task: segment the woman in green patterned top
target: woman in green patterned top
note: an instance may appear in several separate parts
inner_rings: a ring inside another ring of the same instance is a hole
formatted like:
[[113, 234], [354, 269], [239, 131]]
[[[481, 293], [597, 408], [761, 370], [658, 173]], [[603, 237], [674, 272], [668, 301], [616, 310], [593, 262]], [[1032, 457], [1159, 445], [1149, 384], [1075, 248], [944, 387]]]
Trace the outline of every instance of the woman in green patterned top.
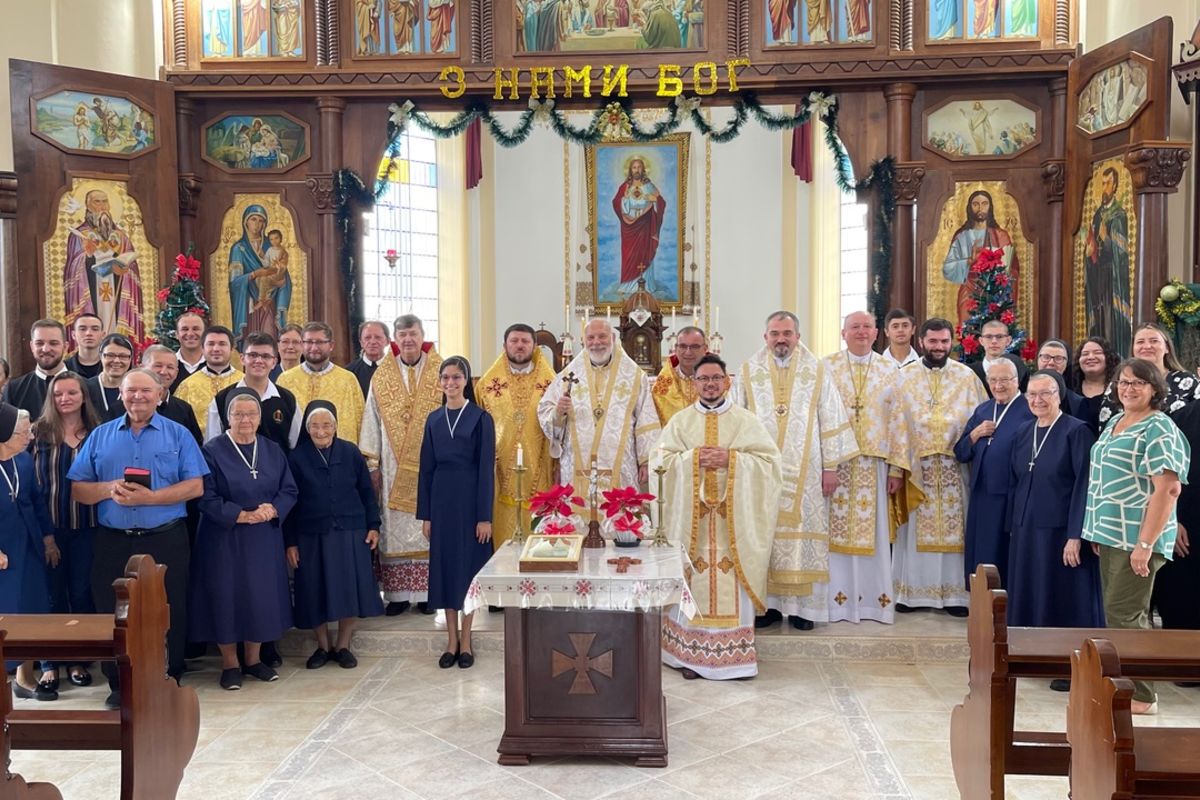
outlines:
[[[1132, 357], [1118, 367], [1116, 385], [1123, 410], [1105, 427], [1092, 450], [1088, 494], [1082, 537], [1090, 541], [1100, 560], [1105, 615], [1108, 627], [1150, 629], [1149, 606], [1156, 571], [1172, 556], [1177, 530], [1175, 504], [1181, 488], [1180, 476], [1188, 475], [1190, 446], [1171, 418], [1158, 410], [1167, 390], [1161, 373], [1152, 362]], [[1136, 681], [1131, 711], [1136, 714], [1156, 713], [1156, 696], [1151, 683]]]

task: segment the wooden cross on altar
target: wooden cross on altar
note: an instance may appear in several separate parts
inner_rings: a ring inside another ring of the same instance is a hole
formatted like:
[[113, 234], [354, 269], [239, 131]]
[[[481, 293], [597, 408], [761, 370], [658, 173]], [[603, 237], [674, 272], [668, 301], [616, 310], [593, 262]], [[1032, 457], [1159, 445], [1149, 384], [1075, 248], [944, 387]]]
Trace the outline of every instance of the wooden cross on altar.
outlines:
[[606, 561], [610, 565], [615, 565], [617, 574], [626, 574], [631, 565], [639, 565], [643, 562], [639, 559], [626, 556], [622, 556], [618, 558], [611, 558]]
[[574, 669], [575, 677], [568, 691], [568, 695], [595, 695], [597, 691], [589, 673], [593, 671], [610, 678], [613, 676], [613, 653], [611, 649], [594, 657], [590, 655], [591, 646], [596, 637], [596, 633], [569, 633], [568, 637], [575, 653], [568, 655], [556, 649], [552, 650], [551, 676], [556, 677]]

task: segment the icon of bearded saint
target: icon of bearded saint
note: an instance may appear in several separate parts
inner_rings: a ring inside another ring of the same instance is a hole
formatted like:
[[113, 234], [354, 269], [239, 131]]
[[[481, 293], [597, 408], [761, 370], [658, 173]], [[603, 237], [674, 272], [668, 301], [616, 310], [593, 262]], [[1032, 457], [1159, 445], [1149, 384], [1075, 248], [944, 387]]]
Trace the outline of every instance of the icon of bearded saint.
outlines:
[[[64, 275], [65, 324], [70, 337], [74, 320], [83, 313], [92, 313], [100, 317], [108, 333], [120, 333], [139, 343], [144, 339], [141, 284], [134, 246], [130, 238], [112, 216], [107, 191], [93, 188], [84, 197], [85, 212], [83, 222], [70, 230], [67, 245], [67, 256]], [[74, 349], [73, 337], [69, 344]]]

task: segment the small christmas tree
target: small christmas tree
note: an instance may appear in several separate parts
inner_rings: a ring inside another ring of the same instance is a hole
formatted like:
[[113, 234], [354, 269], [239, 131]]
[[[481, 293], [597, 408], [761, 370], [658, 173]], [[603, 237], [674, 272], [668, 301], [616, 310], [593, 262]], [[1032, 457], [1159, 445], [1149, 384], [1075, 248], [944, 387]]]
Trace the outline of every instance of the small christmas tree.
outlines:
[[196, 313], [207, 321], [211, 308], [205, 299], [203, 287], [200, 281], [200, 262], [191, 255], [191, 247], [187, 252], [179, 254], [175, 260], [176, 267], [172, 276], [172, 284], [160, 290], [157, 294], [157, 299], [161, 307], [158, 313], [154, 334], [159, 342], [176, 350], [180, 348], [175, 332], [178, 318], [186, 313]]
[[968, 316], [956, 332], [958, 341], [955, 347], [955, 356], [966, 364], [982, 360], [984, 353], [980, 340], [983, 325], [990, 321], [997, 320], [1008, 326], [1008, 331], [1012, 339], [1007, 352], [1018, 353], [1023, 360], [1030, 361], [1037, 357], [1036, 342], [1030, 340], [1017, 321], [1017, 309], [1014, 301], [1010, 275], [1003, 262], [1003, 250], [984, 247], [971, 265], [968, 277], [971, 293], [966, 305]]

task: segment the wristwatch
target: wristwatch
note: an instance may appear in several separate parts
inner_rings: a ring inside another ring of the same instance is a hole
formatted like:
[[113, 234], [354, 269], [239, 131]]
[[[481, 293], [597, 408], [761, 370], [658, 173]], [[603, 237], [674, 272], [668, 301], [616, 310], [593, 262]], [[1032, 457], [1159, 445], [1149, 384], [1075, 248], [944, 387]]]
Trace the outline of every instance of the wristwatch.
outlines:
[[1141, 540], [1137, 540], [1137, 545], [1142, 549], [1148, 550], [1152, 549], [1153, 545], [1149, 543], [1145, 542]]

